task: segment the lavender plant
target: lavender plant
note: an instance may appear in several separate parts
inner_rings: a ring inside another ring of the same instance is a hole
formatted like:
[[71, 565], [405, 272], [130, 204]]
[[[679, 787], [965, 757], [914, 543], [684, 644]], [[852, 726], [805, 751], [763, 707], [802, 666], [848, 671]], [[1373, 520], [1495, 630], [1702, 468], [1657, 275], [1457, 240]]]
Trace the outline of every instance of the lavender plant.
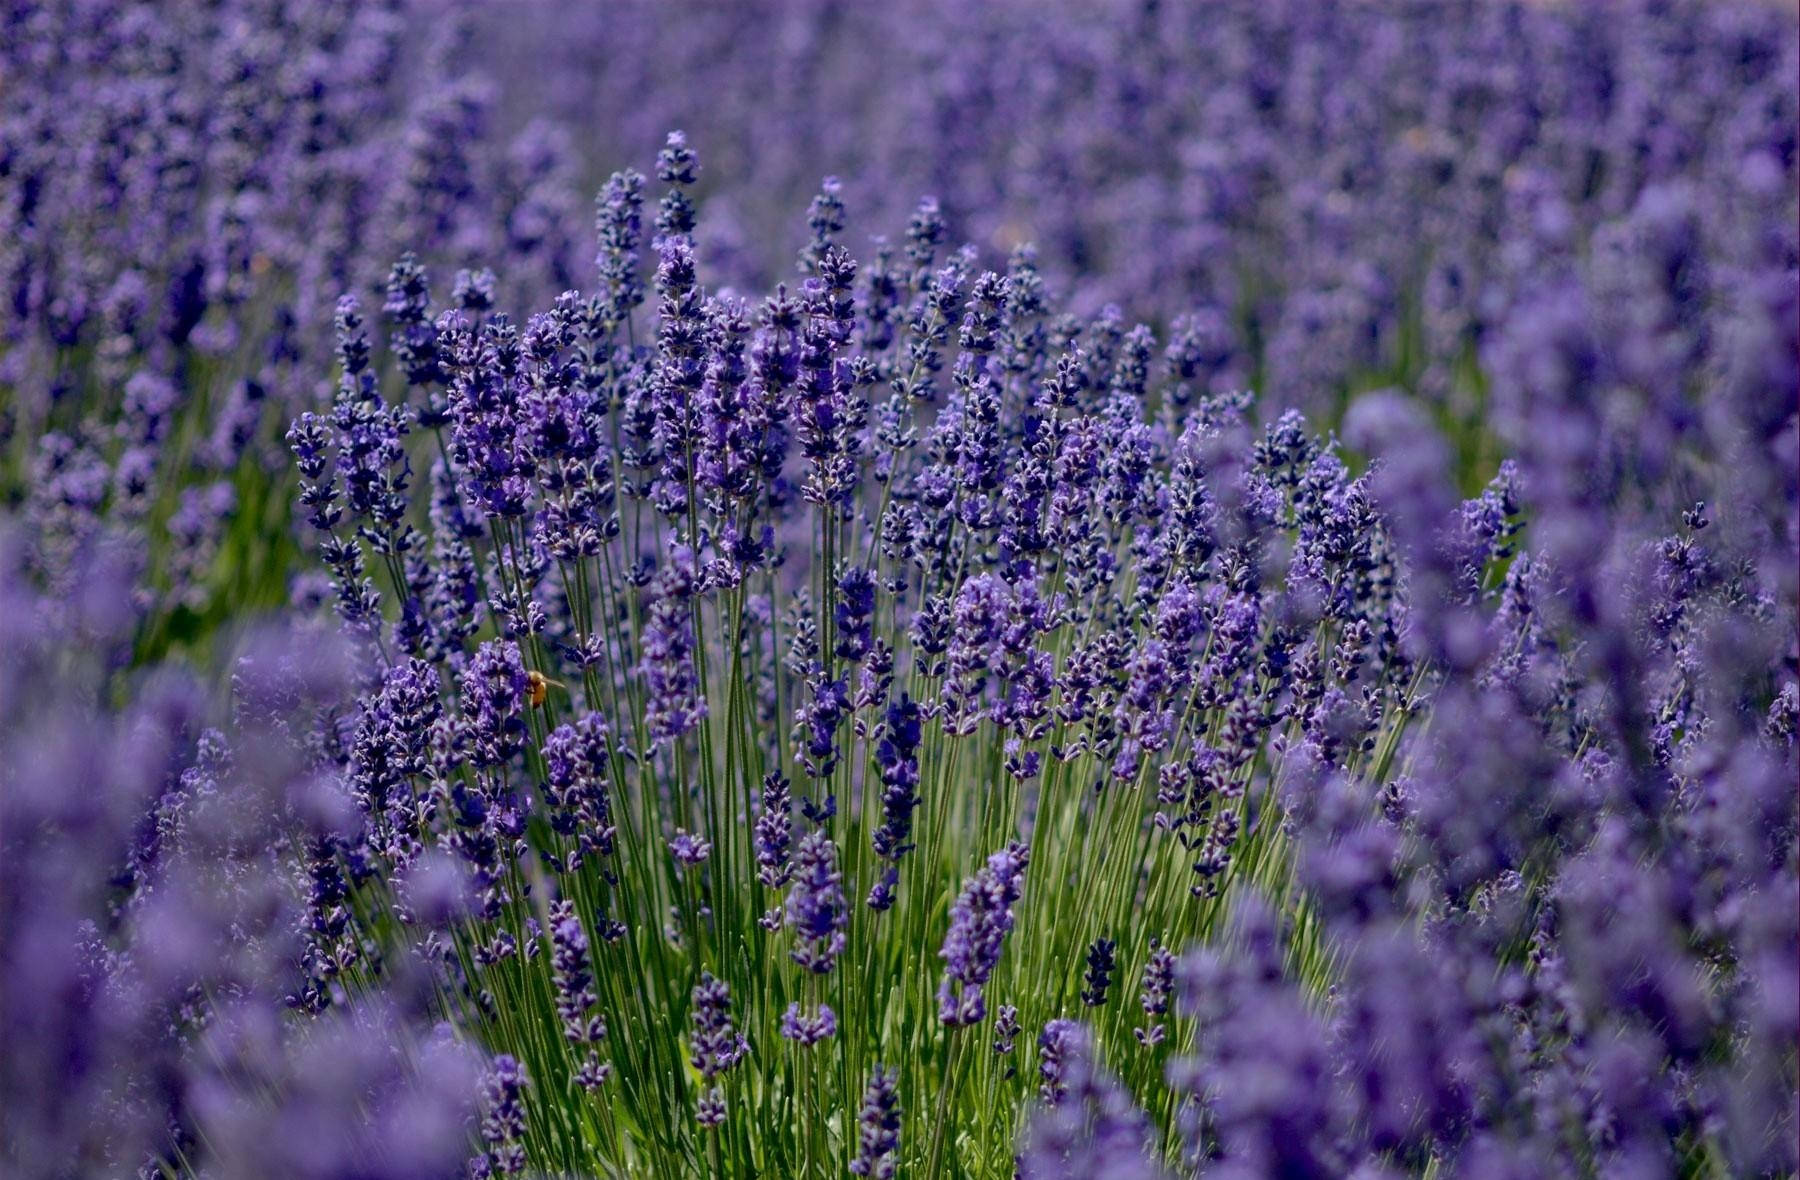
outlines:
[[[972, 249], [942, 255], [927, 207], [908, 240], [910, 274], [865, 276], [816, 205], [799, 281], [750, 306], [702, 287], [693, 254], [695, 155], [675, 134], [658, 160], [657, 265], [640, 331], [629, 282], [530, 317], [450, 309], [435, 319], [440, 363], [388, 400], [364, 317], [339, 306], [340, 391], [292, 430], [342, 625], [374, 662], [367, 709], [424, 676], [434, 737], [366, 856], [379, 878], [432, 846], [455, 852], [482, 890], [444, 989], [458, 1024], [532, 1077], [524, 1151], [545, 1170], [824, 1173], [857, 1165], [948, 1176], [1006, 1169], [1027, 1126], [1032, 1175], [1100, 1166], [1338, 1175], [1360, 1167], [1457, 1170], [1514, 1149], [1582, 1171], [1641, 1157], [1690, 1168], [1782, 1159], [1781, 1133], [1726, 1131], [1721, 1110], [1752, 1099], [1728, 1065], [1749, 1049], [1730, 997], [1762, 992], [1731, 934], [1716, 934], [1705, 975], [1684, 965], [1705, 921], [1659, 901], [1616, 952], [1609, 918], [1574, 917], [1599, 865], [1637, 865], [1654, 897], [1696, 897], [1662, 859], [1727, 749], [1792, 767], [1781, 725], [1794, 636], [1766, 626], [1794, 596], [1778, 565], [1701, 555], [1693, 535], [1713, 519], [1690, 502], [1679, 533], [1651, 539], [1670, 507], [1650, 435], [1594, 427], [1585, 444], [1615, 455], [1605, 517], [1526, 436], [1480, 497], [1458, 501], [1449, 452], [1421, 413], [1397, 394], [1370, 395], [1349, 416], [1364, 473], [1292, 411], [1257, 429], [1244, 396], [1190, 395], [1151, 328], [1055, 314], [1027, 252], [988, 272]], [[1793, 484], [1761, 415], [1724, 410], [1684, 447], [1690, 473], [1732, 504], [1771, 503], [1732, 489]], [[1627, 1037], [1640, 1067], [1671, 1070], [1650, 1142], [1634, 1140], [1585, 1077], [1591, 1035]], [[1594, 361], [1519, 365], [1503, 341], [1489, 363], [1508, 413], [1638, 395], [1627, 375], [1597, 389]], [[1714, 900], [1774, 906], [1794, 888], [1792, 807], [1760, 795], [1774, 840]], [[1584, 1015], [1537, 1006], [1564, 953], [1626, 975], [1656, 953], [1671, 976], [1639, 1000], [1553, 988]], [[608, 186], [601, 275], [633, 274], [632, 176]], [[1661, 561], [1641, 604], [1607, 614], [1594, 547], [1609, 562]], [[1716, 535], [1745, 556], [1792, 543], [1792, 499], [1773, 518], [1753, 511]], [[545, 924], [593, 949], [595, 987], [532, 950]], [[360, 800], [368, 773], [407, 762], [377, 739], [338, 763]], [[588, 819], [570, 819], [568, 751], [581, 745]], [[1792, 1090], [1791, 1053], [1748, 1084], [1762, 1098]], [[1737, 662], [1712, 668], [1693, 646], [1723, 627]], [[553, 1036], [569, 1013], [593, 1008], [606, 1036]], [[1036, 1080], [1011, 1060], [1019, 1029], [1037, 1046]], [[901, 1127], [868, 1145], [891, 1089]], [[1229, 946], [1181, 965], [1166, 946]]]
[[[1408, 722], [1420, 672], [1400, 648], [1401, 609], [1386, 532], [1344, 464], [1294, 416], [1258, 432], [1242, 398], [1206, 398], [1185, 417], [1161, 392], [1172, 371], [1140, 328], [1108, 359], [1105, 329], [1052, 313], [1027, 253], [993, 273], [919, 229], [909, 241], [910, 273], [877, 289], [835, 239], [837, 220], [816, 216], [800, 282], [751, 306], [702, 288], [692, 255], [694, 154], [677, 135], [660, 156], [653, 315], [634, 308], [637, 179], [617, 176], [602, 201], [602, 293], [565, 296], [520, 327], [498, 312], [452, 308], [434, 316], [435, 364], [404, 363], [399, 385], [376, 375], [417, 339], [404, 323], [382, 351], [354, 300], [338, 307], [340, 385], [329, 410], [300, 416], [290, 433], [341, 625], [372, 661], [356, 737], [335, 766], [362, 807], [368, 839], [353, 855], [379, 880], [442, 848], [466, 865], [482, 901], [459, 932], [445, 994], [458, 1024], [531, 1077], [525, 1148], [536, 1166], [564, 1170], [754, 1167], [795, 1174], [878, 1166], [962, 1174], [1008, 1161], [1031, 1088], [989, 1050], [993, 1005], [1028, 1030], [1082, 1009], [1127, 1057], [1117, 1068], [1146, 1088], [1160, 1078], [1169, 1049], [1133, 1038], [1136, 1002], [1108, 984], [1210, 931], [1231, 880], [1291, 889], [1285, 837], [1262, 800], [1282, 743], [1311, 724], [1304, 704], [1352, 675], [1314, 657], [1314, 684], [1293, 673], [1345, 632], [1366, 637], [1355, 698], [1390, 745]], [[894, 1144], [856, 1131], [865, 1082], [905, 1115]], [[1073, 889], [1093, 898], [1080, 913], [1061, 906]]]

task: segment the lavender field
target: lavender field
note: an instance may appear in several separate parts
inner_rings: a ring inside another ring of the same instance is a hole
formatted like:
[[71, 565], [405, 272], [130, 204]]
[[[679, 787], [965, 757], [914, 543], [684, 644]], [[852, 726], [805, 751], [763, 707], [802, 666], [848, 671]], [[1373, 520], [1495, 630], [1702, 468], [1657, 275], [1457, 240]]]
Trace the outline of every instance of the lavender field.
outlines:
[[905, 1177], [921, 1180], [1691, 1180], [1800, 1176], [1800, 22], [1793, 0], [596, 0], [13, 0], [0, 6], [0, 1178], [342, 1180]]

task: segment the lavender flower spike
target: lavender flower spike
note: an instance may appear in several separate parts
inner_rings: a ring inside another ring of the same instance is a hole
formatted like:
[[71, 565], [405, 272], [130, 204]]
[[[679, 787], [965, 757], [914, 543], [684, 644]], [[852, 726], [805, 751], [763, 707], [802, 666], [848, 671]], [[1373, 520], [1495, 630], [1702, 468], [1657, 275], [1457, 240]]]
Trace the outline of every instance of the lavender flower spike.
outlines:
[[1014, 924], [1013, 904], [1020, 898], [1030, 853], [1026, 845], [1015, 840], [989, 858], [985, 866], [966, 882], [950, 913], [950, 926], [939, 955], [945, 962], [945, 975], [938, 990], [940, 1021], [954, 1028], [981, 1022], [986, 1012], [982, 989], [998, 962], [1005, 937]]

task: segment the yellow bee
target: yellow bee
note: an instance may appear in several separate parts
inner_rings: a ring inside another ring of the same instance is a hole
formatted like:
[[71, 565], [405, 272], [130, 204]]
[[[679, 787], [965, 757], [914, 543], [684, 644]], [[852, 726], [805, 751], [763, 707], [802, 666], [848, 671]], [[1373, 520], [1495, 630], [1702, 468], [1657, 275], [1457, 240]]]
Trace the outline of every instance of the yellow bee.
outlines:
[[548, 689], [553, 686], [560, 688], [567, 687], [560, 682], [548, 679], [538, 671], [532, 670], [527, 673], [526, 700], [531, 707], [542, 707], [547, 699]]

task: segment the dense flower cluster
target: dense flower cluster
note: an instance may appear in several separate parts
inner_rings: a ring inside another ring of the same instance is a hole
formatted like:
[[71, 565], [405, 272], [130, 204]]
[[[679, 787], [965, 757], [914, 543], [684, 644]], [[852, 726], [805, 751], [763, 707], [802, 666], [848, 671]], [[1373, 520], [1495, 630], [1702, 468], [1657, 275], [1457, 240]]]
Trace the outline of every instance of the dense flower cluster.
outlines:
[[[1368, 380], [1405, 382], [1459, 414], [1479, 413], [1477, 393], [1462, 383], [1468, 356], [1508, 315], [1516, 279], [1549, 255], [1610, 269], [1607, 256], [1639, 234], [1692, 233], [1718, 251], [1750, 257], [1795, 234], [1789, 207], [1799, 106], [1792, 6], [1695, 0], [1560, 4], [1489, 0], [1338, 6], [1299, 0], [965, 4], [928, 0], [843, 8], [755, 0], [730, 6], [631, 0], [550, 23], [487, 20], [497, 53], [532, 64], [535, 106], [587, 127], [594, 111], [618, 112], [597, 129], [609, 154], [641, 153], [670, 126], [682, 126], [714, 156], [712, 199], [699, 232], [703, 258], [738, 282], [773, 283], [788, 272], [795, 214], [826, 172], [841, 178], [832, 200], [878, 226], [902, 225], [919, 193], [936, 193], [934, 216], [996, 253], [1033, 241], [1048, 275], [1070, 285], [1084, 313], [1107, 303], [1168, 318], [1184, 384], [1199, 393], [1254, 384], [1271, 400], [1325, 411]], [[696, 79], [739, 102], [707, 102], [668, 79]], [[1683, 358], [1663, 352], [1654, 363], [1671, 371]]]
[[[169, 8], [26, 4], [10, 19], [0, 87], [0, 410], [0, 1169], [10, 1175], [601, 1176], [1444, 1177], [1791, 1175], [1800, 1084], [1800, 278], [1795, 19], [1761, 3], [1372, 5], [1359, 16], [1306, 4], [796, 7], [611, 6], [591, 43], [581, 13], [498, 26], [481, 10], [231, 1]], [[539, 127], [510, 140], [509, 52], [547, 70], [546, 107], [632, 91], [602, 134], [661, 151], [574, 203], [568, 147]], [[741, 161], [723, 132], [743, 111], [783, 119], [783, 146]], [[733, 102], [671, 134], [704, 77]], [[218, 625], [285, 596], [285, 620], [239, 631]], [[841, 55], [878, 31], [889, 51], [852, 71]], [[215, 678], [157, 660], [185, 645]]]
[[[798, 1050], [839, 1039], [836, 1061], [749, 1059], [793, 1081], [739, 1099], [805, 1109], [866, 1076], [876, 1054], [946, 1061], [922, 1158], [940, 1168], [967, 1061], [954, 1030], [989, 1020], [988, 991], [1007, 998], [992, 1039], [1004, 1058], [1020, 1028], [1038, 1028], [1038, 1097], [1055, 1107], [1077, 1081], [1124, 1129], [1085, 1143], [1065, 1123], [1033, 1157], [1040, 1172], [1101, 1152], [1330, 1174], [1365, 1159], [1478, 1161], [1491, 1141], [1571, 1160], [1649, 1150], [1592, 1128], [1571, 1144], [1549, 1126], [1609, 1127], [1584, 1100], [1588, 1029], [1651, 1002], [1652, 1057], [1675, 1070], [1659, 1102], [1693, 1129], [1658, 1141], [1763, 1160], [1779, 1146], [1727, 1143], [1723, 1110], [1789, 1088], [1779, 1060], [1751, 1078], [1711, 1072], [1694, 1056], [1744, 1024], [1690, 989], [1642, 1001], [1590, 994], [1585, 1015], [1540, 1013], [1532, 996], [1576, 949], [1580, 896], [1604, 896], [1618, 865], [1650, 865], [1646, 896], [1767, 905], [1792, 893], [1791, 808], [1734, 781], [1731, 807], [1761, 795], [1777, 835], [1759, 869], [1712, 857], [1707, 889], [1666, 879], [1665, 850], [1750, 750], [1772, 776], [1790, 761], [1780, 616], [1794, 583], [1774, 558], [1793, 537], [1780, 430], [1751, 409], [1762, 386], [1727, 390], [1681, 441], [1689, 482], [1733, 514], [1668, 496], [1663, 435], [1592, 416], [1585, 406], [1634, 394], [1559, 270], [1528, 280], [1558, 314], [1567, 364], [1546, 369], [1526, 315], [1485, 352], [1502, 437], [1517, 453], [1472, 500], [1455, 494], [1451, 454], [1414, 402], [1389, 392], [1357, 399], [1345, 432], [1375, 463], [1360, 475], [1293, 411], [1255, 428], [1244, 396], [1180, 396], [1181, 361], [1144, 328], [1053, 315], [1027, 254], [994, 273], [915, 234], [911, 276], [862, 278], [821, 214], [797, 298], [778, 288], [756, 316], [701, 288], [689, 253], [691, 148], [673, 135], [665, 152], [655, 331], [623, 342], [608, 303], [569, 294], [519, 329], [499, 313], [439, 317], [448, 360], [392, 403], [365, 384], [309, 454], [344, 465], [365, 417], [450, 439], [435, 459], [429, 535], [397, 513], [352, 535], [330, 521], [324, 551], [407, 555], [336, 609], [373, 658], [436, 662], [457, 686], [441, 790], [467, 800], [453, 830], [423, 816], [410, 838], [464, 847], [494, 899], [475, 945], [514, 946], [507, 863], [557, 865], [557, 907], [589, 905], [618, 931], [619, 970], [730, 975], [752, 1023]], [[594, 748], [630, 831], [665, 834], [676, 877], [583, 864], [568, 821], [533, 835], [535, 759], [564, 761], [571, 723], [620, 738]], [[1284, 960], [1271, 919], [1249, 921], [1251, 944], [1182, 966], [1169, 948], [1212, 933], [1233, 884], [1305, 897], [1300, 939]], [[938, 1033], [885, 1025], [881, 995], [904, 995], [941, 920]], [[1646, 900], [1665, 920], [1598, 962], [1641, 963], [1655, 946], [1674, 972], [1706, 921]], [[431, 617], [437, 554], [487, 569], [485, 590], [448, 625]], [[999, 840], [938, 919], [930, 887], [894, 872], [908, 849], [941, 871]], [[1560, 464], [1585, 417], [1610, 480], [1598, 499]], [[719, 481], [747, 406], [757, 406], [753, 467]], [[1136, 1099], [1088, 1064], [1103, 1044], [1135, 1061]], [[667, 1051], [638, 1032], [613, 1047], [627, 1076]], [[660, 1147], [544, 1142], [553, 1162]], [[609, 1027], [651, 1028], [650, 996], [622, 996]], [[703, 1127], [724, 1122], [730, 1091], [714, 1084], [693, 1098]], [[406, 489], [404, 443], [367, 485]], [[1562, 433], [1551, 454], [1528, 428], [1549, 404]], [[804, 1168], [818, 1145], [797, 1125], [787, 1164]], [[1485, 981], [1529, 945], [1517, 983]], [[1029, 958], [1000, 953], [1019, 926], [1031, 931]], [[1622, 569], [1645, 596], [1613, 609]], [[1071, 888], [1091, 895], [1078, 916], [1053, 909]], [[1329, 987], [1327, 1015], [1311, 1014], [1306, 990]], [[1439, 1009], [1388, 1000], [1426, 990]], [[517, 1012], [480, 1022], [505, 1037]], [[1491, 1043], [1532, 1050], [1493, 1061]], [[1167, 1063], [1171, 1088], [1143, 1090]]]

